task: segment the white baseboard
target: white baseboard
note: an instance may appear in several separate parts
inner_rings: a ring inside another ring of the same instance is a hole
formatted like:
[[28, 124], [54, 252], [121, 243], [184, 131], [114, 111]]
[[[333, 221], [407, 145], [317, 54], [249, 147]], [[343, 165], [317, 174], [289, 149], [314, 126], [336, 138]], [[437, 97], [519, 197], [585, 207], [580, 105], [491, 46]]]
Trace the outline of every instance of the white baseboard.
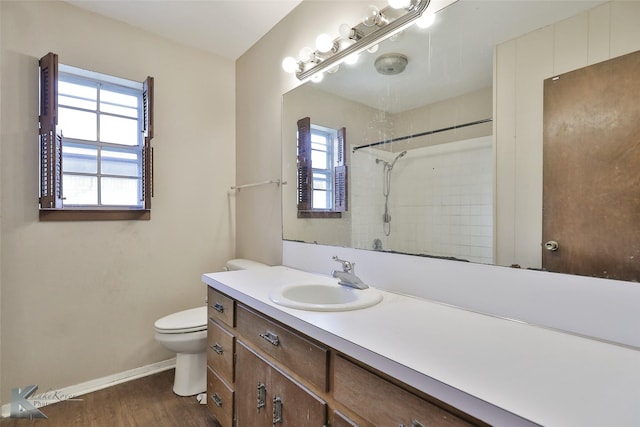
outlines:
[[[110, 387], [119, 384], [154, 374], [174, 368], [176, 359], [171, 359], [159, 362], [122, 372], [114, 374], [56, 390], [51, 390], [37, 395], [31, 396], [28, 400], [33, 403], [35, 407], [40, 407], [55, 403], [59, 401], [71, 399], [89, 393]], [[2, 418], [6, 418], [10, 416], [11, 408], [11, 403], [2, 405], [1, 414]]]

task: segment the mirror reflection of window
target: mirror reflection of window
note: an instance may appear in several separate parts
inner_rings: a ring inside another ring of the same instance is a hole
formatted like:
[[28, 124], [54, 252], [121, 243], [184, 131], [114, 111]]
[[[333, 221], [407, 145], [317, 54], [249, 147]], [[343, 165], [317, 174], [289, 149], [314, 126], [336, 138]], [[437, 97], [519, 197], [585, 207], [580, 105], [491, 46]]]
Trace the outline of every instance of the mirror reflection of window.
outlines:
[[298, 121], [297, 144], [298, 159], [297, 164], [298, 217], [315, 218], [327, 217], [331, 218], [340, 217], [342, 212], [347, 211], [347, 167], [345, 163], [346, 128], [334, 129], [311, 123], [309, 116]]
[[312, 209], [318, 209], [331, 210], [333, 207], [333, 166], [334, 162], [333, 157], [333, 144], [337, 137], [337, 131], [312, 124], [311, 128], [312, 168], [313, 172], [312, 203]]

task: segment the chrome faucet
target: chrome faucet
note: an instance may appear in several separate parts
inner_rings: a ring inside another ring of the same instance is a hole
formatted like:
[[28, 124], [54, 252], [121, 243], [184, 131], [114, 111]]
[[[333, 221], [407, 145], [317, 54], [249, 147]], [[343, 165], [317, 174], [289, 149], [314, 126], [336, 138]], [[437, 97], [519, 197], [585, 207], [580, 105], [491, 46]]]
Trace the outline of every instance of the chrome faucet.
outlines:
[[362, 280], [354, 274], [355, 263], [348, 261], [340, 259], [336, 256], [333, 256], [332, 259], [342, 264], [342, 271], [336, 270], [333, 271], [332, 276], [339, 279], [339, 284], [342, 285], [352, 287], [358, 289], [367, 289], [369, 286], [362, 282]]

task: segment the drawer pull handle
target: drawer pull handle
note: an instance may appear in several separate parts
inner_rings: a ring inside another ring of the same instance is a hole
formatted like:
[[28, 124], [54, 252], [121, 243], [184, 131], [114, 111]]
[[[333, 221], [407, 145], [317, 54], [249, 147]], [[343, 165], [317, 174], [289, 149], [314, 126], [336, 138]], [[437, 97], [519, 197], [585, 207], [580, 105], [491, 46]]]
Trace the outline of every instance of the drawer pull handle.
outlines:
[[266, 388], [265, 384], [259, 383], [258, 382], [257, 391], [257, 412], [259, 413], [261, 408], [267, 407], [266, 406]]
[[279, 338], [277, 335], [267, 331], [266, 333], [261, 333], [260, 336], [261, 337], [270, 343], [275, 346], [279, 346]]
[[219, 303], [215, 303], [213, 306], [214, 309], [220, 313], [223, 313], [224, 311], [224, 307], [223, 305]]
[[283, 423], [282, 414], [282, 401], [280, 397], [276, 396], [273, 399], [273, 424], [274, 426], [279, 423]]
[[222, 407], [223, 403], [223, 401], [221, 397], [216, 393], [212, 395], [211, 398], [216, 406], [218, 407]]
[[[426, 427], [425, 425], [414, 419], [409, 427]], [[401, 423], [399, 427], [405, 427], [405, 425]]]
[[223, 347], [218, 343], [215, 344], [210, 347], [219, 355], [222, 355], [223, 353]]

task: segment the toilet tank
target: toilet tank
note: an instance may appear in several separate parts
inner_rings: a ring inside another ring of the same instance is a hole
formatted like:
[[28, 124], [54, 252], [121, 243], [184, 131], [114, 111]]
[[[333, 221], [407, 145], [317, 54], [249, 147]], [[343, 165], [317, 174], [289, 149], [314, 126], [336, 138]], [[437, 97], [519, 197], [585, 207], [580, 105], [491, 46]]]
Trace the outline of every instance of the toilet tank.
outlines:
[[226, 262], [225, 270], [229, 271], [240, 270], [244, 270], [257, 268], [268, 267], [268, 265], [256, 261], [245, 259], [233, 259]]

